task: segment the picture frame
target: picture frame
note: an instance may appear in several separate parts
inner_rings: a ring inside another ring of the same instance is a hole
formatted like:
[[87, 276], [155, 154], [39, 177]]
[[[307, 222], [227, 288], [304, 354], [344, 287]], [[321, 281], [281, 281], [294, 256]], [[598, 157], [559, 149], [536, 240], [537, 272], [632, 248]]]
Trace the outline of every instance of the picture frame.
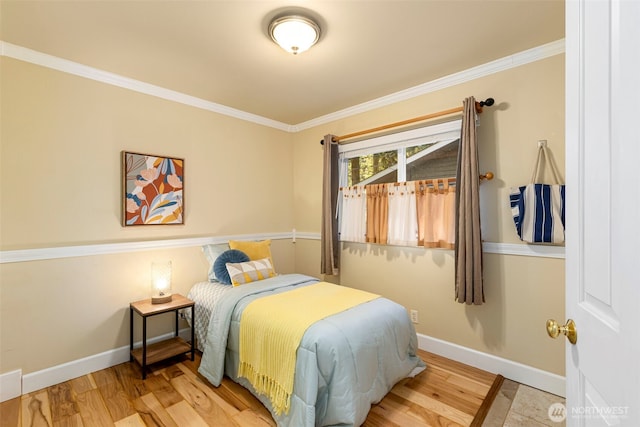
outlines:
[[184, 159], [180, 158], [139, 153], [122, 150], [121, 155], [122, 207], [122, 227], [148, 225], [184, 225]]

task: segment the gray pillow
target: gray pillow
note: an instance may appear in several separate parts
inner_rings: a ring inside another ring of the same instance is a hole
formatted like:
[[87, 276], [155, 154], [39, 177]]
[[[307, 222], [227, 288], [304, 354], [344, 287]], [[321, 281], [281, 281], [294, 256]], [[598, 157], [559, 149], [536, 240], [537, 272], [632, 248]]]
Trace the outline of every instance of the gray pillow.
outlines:
[[218, 282], [220, 281], [216, 276], [214, 269], [214, 264], [216, 260], [221, 254], [229, 249], [228, 243], [222, 243], [220, 244], [210, 244], [202, 246], [202, 249], [206, 257], [209, 264], [208, 277], [209, 282]]

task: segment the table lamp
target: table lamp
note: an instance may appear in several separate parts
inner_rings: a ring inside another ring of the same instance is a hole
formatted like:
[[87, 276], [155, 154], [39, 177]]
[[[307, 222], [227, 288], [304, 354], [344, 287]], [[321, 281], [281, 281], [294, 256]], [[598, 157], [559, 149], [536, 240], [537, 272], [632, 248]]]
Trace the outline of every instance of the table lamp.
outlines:
[[171, 285], [171, 280], [172, 268], [171, 261], [164, 262], [153, 262], [151, 268], [152, 299], [152, 304], [158, 304], [170, 302], [172, 300]]

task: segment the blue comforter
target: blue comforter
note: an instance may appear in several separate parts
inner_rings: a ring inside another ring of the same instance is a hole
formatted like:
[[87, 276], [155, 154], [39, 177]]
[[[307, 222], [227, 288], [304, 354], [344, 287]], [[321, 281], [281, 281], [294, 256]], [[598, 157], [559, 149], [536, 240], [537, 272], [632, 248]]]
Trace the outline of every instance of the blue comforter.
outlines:
[[289, 274], [234, 288], [223, 296], [216, 306], [209, 323], [206, 342], [199, 371], [215, 386], [219, 386], [224, 374], [251, 390], [271, 412], [279, 427], [358, 426], [364, 422], [372, 404], [379, 402], [398, 381], [408, 376], [412, 376], [424, 369], [424, 363], [416, 356], [417, 336], [404, 307], [384, 298], [379, 298], [316, 322], [306, 332], [298, 349], [293, 393], [289, 413], [276, 416], [266, 396], [257, 394], [247, 379], [237, 377], [239, 332], [239, 324], [242, 311], [252, 301], [260, 297], [315, 283], [317, 279], [305, 275]]

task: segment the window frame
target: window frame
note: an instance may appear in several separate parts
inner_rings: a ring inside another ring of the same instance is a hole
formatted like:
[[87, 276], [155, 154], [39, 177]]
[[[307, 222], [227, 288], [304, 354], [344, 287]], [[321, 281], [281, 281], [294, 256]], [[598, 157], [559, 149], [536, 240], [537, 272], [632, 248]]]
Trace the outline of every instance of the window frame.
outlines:
[[[398, 150], [398, 160], [397, 164], [355, 185], [365, 185], [385, 174], [397, 169], [397, 182], [406, 182], [406, 168], [407, 164], [460, 139], [462, 119], [451, 121], [424, 127], [366, 139], [351, 143], [343, 144], [338, 146], [339, 160], [339, 187], [345, 187], [348, 183], [348, 161], [353, 158], [388, 151]], [[434, 145], [414, 155], [410, 159], [406, 158], [406, 148], [425, 144], [434, 144]]]

